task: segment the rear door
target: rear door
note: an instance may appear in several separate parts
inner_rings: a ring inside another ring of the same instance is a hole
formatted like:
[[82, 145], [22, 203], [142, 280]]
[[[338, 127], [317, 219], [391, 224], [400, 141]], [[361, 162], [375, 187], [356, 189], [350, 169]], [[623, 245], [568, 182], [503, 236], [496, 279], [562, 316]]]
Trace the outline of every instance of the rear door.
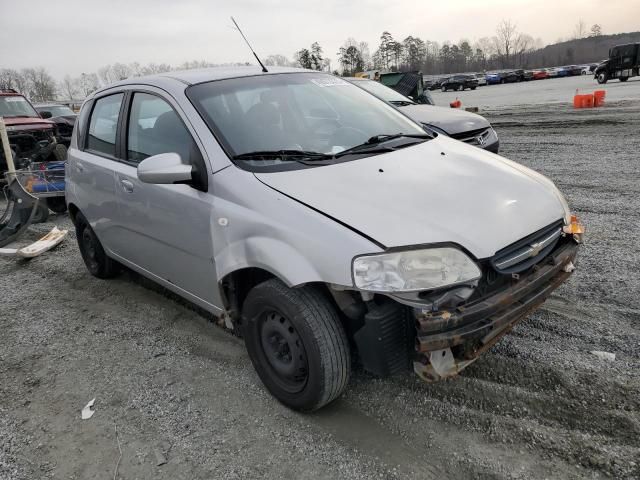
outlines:
[[78, 136], [78, 148], [71, 148], [68, 154], [68, 175], [74, 199], [79, 209], [89, 222], [106, 250], [110, 252], [114, 241], [114, 221], [117, 214], [117, 204], [114, 173], [114, 166], [117, 165], [118, 123], [123, 104], [124, 92], [114, 92], [97, 97], [88, 107], [90, 111], [88, 121], [83, 124], [82, 131]]
[[[213, 256], [211, 225], [213, 195], [208, 194], [208, 176], [201, 148], [177, 110], [177, 105], [161, 91], [150, 89], [132, 90], [128, 96], [125, 117], [121, 126], [123, 160], [116, 168], [115, 178], [119, 212], [117, 229], [118, 233], [115, 249], [118, 255], [138, 268], [197, 298], [214, 305], [220, 305]], [[153, 155], [169, 152], [178, 153], [183, 161], [194, 166], [197, 180], [193, 185], [182, 184], [160, 185], [142, 183], [137, 177], [137, 164]]]

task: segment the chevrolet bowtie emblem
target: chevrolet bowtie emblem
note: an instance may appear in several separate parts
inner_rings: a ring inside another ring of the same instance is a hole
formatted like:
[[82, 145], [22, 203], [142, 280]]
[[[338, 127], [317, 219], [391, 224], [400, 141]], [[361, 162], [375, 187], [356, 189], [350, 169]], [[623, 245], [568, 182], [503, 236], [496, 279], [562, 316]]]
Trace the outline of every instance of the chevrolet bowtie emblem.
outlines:
[[539, 243], [535, 243], [530, 245], [531, 249], [531, 251], [529, 255], [530, 257], [534, 257], [538, 255], [543, 248], [543, 245]]
[[479, 145], [483, 146], [484, 145], [486, 140], [485, 140], [484, 136], [480, 135], [476, 137], [476, 139]]

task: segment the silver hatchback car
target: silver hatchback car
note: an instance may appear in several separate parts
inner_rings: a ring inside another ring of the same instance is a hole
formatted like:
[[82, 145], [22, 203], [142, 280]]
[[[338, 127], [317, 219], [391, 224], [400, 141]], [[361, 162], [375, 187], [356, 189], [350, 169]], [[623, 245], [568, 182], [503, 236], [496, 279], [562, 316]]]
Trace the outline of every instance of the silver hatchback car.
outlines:
[[547, 298], [572, 272], [582, 229], [554, 184], [543, 176], [499, 156], [425, 130], [387, 103], [342, 79], [321, 72], [279, 68], [263, 73], [257, 66], [168, 73], [124, 81], [94, 93], [85, 101], [75, 127], [68, 155], [66, 196], [81, 253], [90, 273], [100, 278], [113, 277], [122, 264], [207, 310], [244, 338], [252, 362], [268, 390], [289, 408], [313, 411], [337, 398], [348, 384], [352, 360], [380, 377], [412, 369], [425, 381], [455, 376]]

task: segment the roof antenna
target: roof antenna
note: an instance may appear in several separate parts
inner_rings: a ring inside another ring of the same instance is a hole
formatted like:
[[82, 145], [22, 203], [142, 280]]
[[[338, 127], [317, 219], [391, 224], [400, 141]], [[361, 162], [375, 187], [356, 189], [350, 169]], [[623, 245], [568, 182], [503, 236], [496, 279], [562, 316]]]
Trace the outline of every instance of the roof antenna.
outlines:
[[262, 72], [267, 73], [268, 73], [268, 71], [255, 52], [251, 46], [249, 42], [241, 30], [234, 18], [231, 15], [231, 19], [234, 24], [236, 28], [240, 33], [251, 51], [261, 67], [262, 67]]

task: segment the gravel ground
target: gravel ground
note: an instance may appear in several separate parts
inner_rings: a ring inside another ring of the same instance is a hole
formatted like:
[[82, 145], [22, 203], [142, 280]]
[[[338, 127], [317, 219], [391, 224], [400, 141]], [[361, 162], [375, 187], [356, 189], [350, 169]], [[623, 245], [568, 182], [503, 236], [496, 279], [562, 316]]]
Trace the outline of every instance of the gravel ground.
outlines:
[[[501, 137], [503, 154], [553, 178], [589, 229], [576, 273], [547, 303], [456, 379], [427, 386], [412, 375], [378, 380], [356, 370], [345, 396], [320, 412], [306, 416], [287, 410], [268, 395], [254, 372], [240, 340], [213, 325], [206, 315], [131, 272], [103, 282], [87, 275], [72, 235], [57, 249], [27, 263], [0, 257], [0, 479], [114, 479], [131, 479], [288, 478], [292, 479], [529, 478], [640, 478], [640, 305], [638, 272], [640, 268], [640, 191], [637, 153], [640, 149], [640, 102], [613, 103], [599, 110], [575, 111], [562, 104], [504, 109], [486, 112]], [[55, 224], [73, 229], [66, 216], [52, 216], [49, 223], [31, 227], [30, 238], [36, 238]], [[96, 414], [89, 420], [80, 420], [80, 409], [95, 396]], [[600, 360], [591, 350], [615, 352], [615, 361]]]

